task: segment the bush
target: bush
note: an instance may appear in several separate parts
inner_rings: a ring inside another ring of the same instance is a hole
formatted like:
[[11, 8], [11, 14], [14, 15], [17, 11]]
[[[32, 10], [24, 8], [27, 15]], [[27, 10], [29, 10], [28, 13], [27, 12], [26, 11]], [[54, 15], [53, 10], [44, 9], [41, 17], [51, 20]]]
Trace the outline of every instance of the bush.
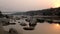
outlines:
[[37, 19], [37, 22], [43, 23], [45, 20], [43, 19]]

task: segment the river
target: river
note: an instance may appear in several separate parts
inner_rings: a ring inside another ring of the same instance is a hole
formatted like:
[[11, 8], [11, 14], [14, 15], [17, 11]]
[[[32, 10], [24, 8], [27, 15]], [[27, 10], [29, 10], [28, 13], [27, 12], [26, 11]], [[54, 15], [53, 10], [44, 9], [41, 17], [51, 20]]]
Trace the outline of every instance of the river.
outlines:
[[60, 34], [60, 25], [58, 24], [50, 24], [46, 22], [42, 23], [37, 23], [36, 28], [35, 26], [35, 30], [24, 30], [23, 27], [25, 26], [22, 26], [17, 22], [22, 21], [28, 24], [28, 22], [27, 22], [23, 19], [19, 20], [18, 19], [15, 23], [17, 24], [15, 25], [13, 25], [3, 26], [4, 30], [9, 31], [10, 28], [13, 28], [17, 30], [19, 34]]

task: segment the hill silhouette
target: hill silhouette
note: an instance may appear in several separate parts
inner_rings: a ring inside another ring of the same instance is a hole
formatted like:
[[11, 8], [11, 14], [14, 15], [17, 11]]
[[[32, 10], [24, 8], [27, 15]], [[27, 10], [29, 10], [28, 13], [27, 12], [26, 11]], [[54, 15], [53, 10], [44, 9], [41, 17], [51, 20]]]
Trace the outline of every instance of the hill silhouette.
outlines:
[[38, 15], [43, 15], [47, 16], [47, 15], [51, 16], [55, 15], [53, 16], [60, 16], [60, 7], [56, 8], [52, 8], [40, 10], [36, 10], [24, 12], [18, 12], [11, 14], [14, 15], [31, 15], [29, 16]]

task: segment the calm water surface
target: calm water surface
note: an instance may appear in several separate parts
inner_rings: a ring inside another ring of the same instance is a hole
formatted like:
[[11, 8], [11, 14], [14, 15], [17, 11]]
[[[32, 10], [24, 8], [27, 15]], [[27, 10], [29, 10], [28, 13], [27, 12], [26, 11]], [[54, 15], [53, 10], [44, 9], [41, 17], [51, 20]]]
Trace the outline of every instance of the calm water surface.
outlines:
[[15, 21], [16, 25], [13, 25], [3, 26], [6, 31], [9, 31], [10, 28], [13, 28], [17, 30], [19, 34], [60, 34], [60, 25], [58, 24], [50, 24], [46, 22], [44, 23], [37, 23], [37, 27], [36, 25], [35, 30], [30, 31], [26, 30], [24, 30], [22, 26], [19, 25], [18, 21], [23, 21], [24, 22], [28, 24], [29, 23], [23, 20], [17, 20], [17, 21], [16, 23]]

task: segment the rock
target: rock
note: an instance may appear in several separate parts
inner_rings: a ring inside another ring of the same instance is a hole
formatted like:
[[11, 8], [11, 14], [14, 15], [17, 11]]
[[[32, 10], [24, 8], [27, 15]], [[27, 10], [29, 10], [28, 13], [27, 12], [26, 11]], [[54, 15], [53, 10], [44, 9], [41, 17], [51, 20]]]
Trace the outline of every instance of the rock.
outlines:
[[21, 26], [27, 26], [27, 24], [25, 23], [20, 23]]
[[25, 21], [30, 22], [30, 20], [29, 19], [25, 19]]
[[27, 30], [34, 30], [34, 28], [32, 27], [25, 27], [22, 29]]
[[30, 27], [34, 27], [38, 24], [36, 23], [29, 23], [29, 24]]
[[8, 25], [15, 25], [17, 23], [11, 23]]
[[29, 23], [29, 26], [35, 27], [37, 24], [37, 20], [34, 18], [32, 18]]
[[18, 23], [20, 23], [19, 21]]
[[18, 33], [15, 29], [11, 28], [9, 31], [10, 34], [18, 34]]

